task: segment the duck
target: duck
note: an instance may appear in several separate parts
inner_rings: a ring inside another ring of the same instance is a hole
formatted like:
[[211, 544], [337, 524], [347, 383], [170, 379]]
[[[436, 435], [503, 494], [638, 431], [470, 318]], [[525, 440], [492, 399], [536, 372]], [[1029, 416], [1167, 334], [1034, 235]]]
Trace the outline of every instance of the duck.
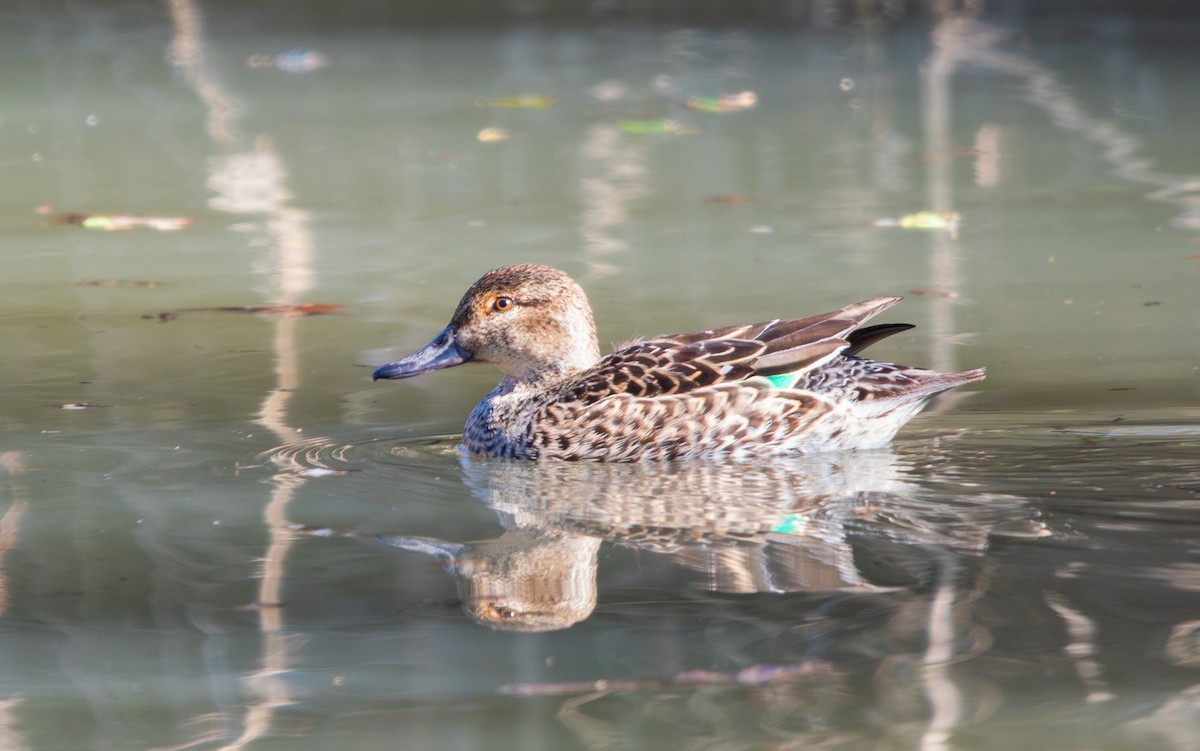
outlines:
[[500, 383], [468, 414], [460, 448], [466, 455], [531, 460], [606, 461], [664, 461], [688, 459], [751, 460], [777, 456], [884, 447], [935, 394], [985, 378], [984, 368], [946, 373], [867, 359], [859, 353], [879, 340], [914, 327], [900, 322], [863, 327], [863, 323], [900, 302], [901, 296], [875, 297], [827, 313], [801, 318], [786, 318], [634, 340], [601, 357], [592, 310], [584, 290], [565, 272], [545, 265], [523, 264], [491, 269], [467, 289], [446, 327], [426, 347], [376, 368], [372, 379], [403, 379], [467, 363], [490, 363], [501, 371]]

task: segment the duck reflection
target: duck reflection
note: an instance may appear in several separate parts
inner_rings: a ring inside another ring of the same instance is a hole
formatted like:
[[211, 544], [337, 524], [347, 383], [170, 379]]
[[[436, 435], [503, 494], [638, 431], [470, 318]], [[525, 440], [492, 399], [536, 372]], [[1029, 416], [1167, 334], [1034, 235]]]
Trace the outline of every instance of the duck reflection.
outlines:
[[989, 497], [985, 505], [919, 497], [918, 488], [905, 478], [908, 466], [890, 449], [803, 457], [765, 464], [722, 464], [691, 462], [636, 464], [542, 462], [465, 458], [462, 465], [466, 482], [474, 494], [497, 512], [506, 531], [496, 539], [459, 543], [425, 537], [393, 536], [377, 538], [389, 545], [430, 555], [455, 579], [464, 610], [474, 621], [494, 629], [531, 632], [564, 629], [587, 618], [596, 607], [598, 555], [603, 542], [667, 556], [675, 563], [705, 575], [707, 590], [725, 593], [828, 591], [878, 592], [927, 582], [935, 556], [946, 550], [980, 552], [994, 531], [1036, 536], [1043, 530], [1017, 498]]
[[380, 537], [381, 541], [393, 546], [433, 555], [455, 579], [464, 610], [475, 622], [500, 630], [537, 632], [563, 629], [587, 618], [595, 608], [597, 600], [597, 560], [602, 538], [536, 527], [518, 527], [507, 531], [497, 539], [460, 544], [419, 537]]

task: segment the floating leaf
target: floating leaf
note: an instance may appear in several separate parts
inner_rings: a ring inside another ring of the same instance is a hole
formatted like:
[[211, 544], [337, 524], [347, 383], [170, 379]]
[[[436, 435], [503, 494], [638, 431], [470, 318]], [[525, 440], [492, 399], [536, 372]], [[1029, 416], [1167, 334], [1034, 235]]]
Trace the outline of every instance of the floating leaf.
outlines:
[[308, 303], [306, 304], [281, 304], [238, 306], [226, 306], [202, 308], [189, 308], [174, 312], [163, 312], [155, 316], [145, 315], [145, 319], [156, 319], [163, 324], [173, 320], [181, 313], [195, 313], [218, 312], [253, 314], [274, 314], [295, 317], [304, 317], [333, 314], [346, 306], [339, 304], [322, 304]]
[[146, 228], [161, 231], [177, 231], [193, 223], [192, 219], [184, 217], [145, 217], [126, 215], [114, 215], [75, 213], [64, 213], [51, 216], [51, 223], [79, 226], [86, 229], [106, 231], [122, 231], [137, 228]]
[[903, 215], [897, 218], [886, 217], [877, 219], [870, 222], [870, 226], [877, 227], [928, 230], [944, 230], [956, 235], [961, 218], [959, 213], [954, 212], [922, 211]]
[[742, 111], [754, 108], [757, 104], [757, 94], [752, 91], [745, 91], [735, 94], [723, 94], [713, 97], [689, 97], [684, 104], [689, 109], [703, 112], [721, 114]]
[[504, 129], [497, 127], [488, 127], [479, 131], [477, 135], [477, 140], [483, 143], [491, 143], [503, 141], [508, 138], [508, 133]]
[[475, 106], [503, 109], [545, 109], [551, 107], [555, 102], [555, 97], [547, 95], [521, 95], [512, 97], [503, 97], [481, 98], [475, 100]]
[[698, 132], [698, 128], [670, 119], [660, 119], [658, 120], [631, 120], [621, 121], [618, 127], [624, 132], [636, 135], [669, 134], [693, 134]]

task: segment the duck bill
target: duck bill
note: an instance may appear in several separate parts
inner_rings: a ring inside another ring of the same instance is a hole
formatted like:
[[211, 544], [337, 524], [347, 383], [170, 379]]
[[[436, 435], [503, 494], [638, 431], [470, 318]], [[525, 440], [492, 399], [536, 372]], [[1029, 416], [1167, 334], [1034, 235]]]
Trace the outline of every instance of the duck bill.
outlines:
[[383, 544], [402, 549], [417, 552], [433, 557], [449, 573], [457, 573], [457, 559], [470, 547], [466, 545], [448, 542], [433, 538], [418, 536], [381, 536], [374, 538]]
[[472, 354], [458, 346], [454, 339], [454, 331], [448, 326], [428, 345], [419, 351], [379, 367], [372, 374], [373, 380], [386, 379], [402, 379], [441, 369], [459, 365], [472, 359]]

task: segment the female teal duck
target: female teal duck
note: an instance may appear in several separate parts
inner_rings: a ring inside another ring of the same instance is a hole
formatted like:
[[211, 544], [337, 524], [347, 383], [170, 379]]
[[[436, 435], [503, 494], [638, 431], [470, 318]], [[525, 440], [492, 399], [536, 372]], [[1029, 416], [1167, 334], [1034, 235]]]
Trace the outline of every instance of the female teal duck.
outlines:
[[376, 369], [372, 378], [401, 379], [471, 361], [493, 363], [504, 373], [500, 383], [472, 410], [465, 427], [462, 447], [471, 454], [531, 459], [626, 461], [708, 457], [746, 458], [884, 446], [934, 393], [984, 378], [982, 368], [949, 374], [869, 360], [857, 356], [866, 346], [912, 325], [888, 324], [860, 328], [865, 321], [900, 301], [900, 297], [882, 297], [855, 303], [832, 313], [797, 319], [783, 319], [635, 341], [601, 358], [590, 306], [582, 289], [564, 272], [541, 265], [519, 265], [491, 270], [468, 289], [447, 327], [424, 349]]

